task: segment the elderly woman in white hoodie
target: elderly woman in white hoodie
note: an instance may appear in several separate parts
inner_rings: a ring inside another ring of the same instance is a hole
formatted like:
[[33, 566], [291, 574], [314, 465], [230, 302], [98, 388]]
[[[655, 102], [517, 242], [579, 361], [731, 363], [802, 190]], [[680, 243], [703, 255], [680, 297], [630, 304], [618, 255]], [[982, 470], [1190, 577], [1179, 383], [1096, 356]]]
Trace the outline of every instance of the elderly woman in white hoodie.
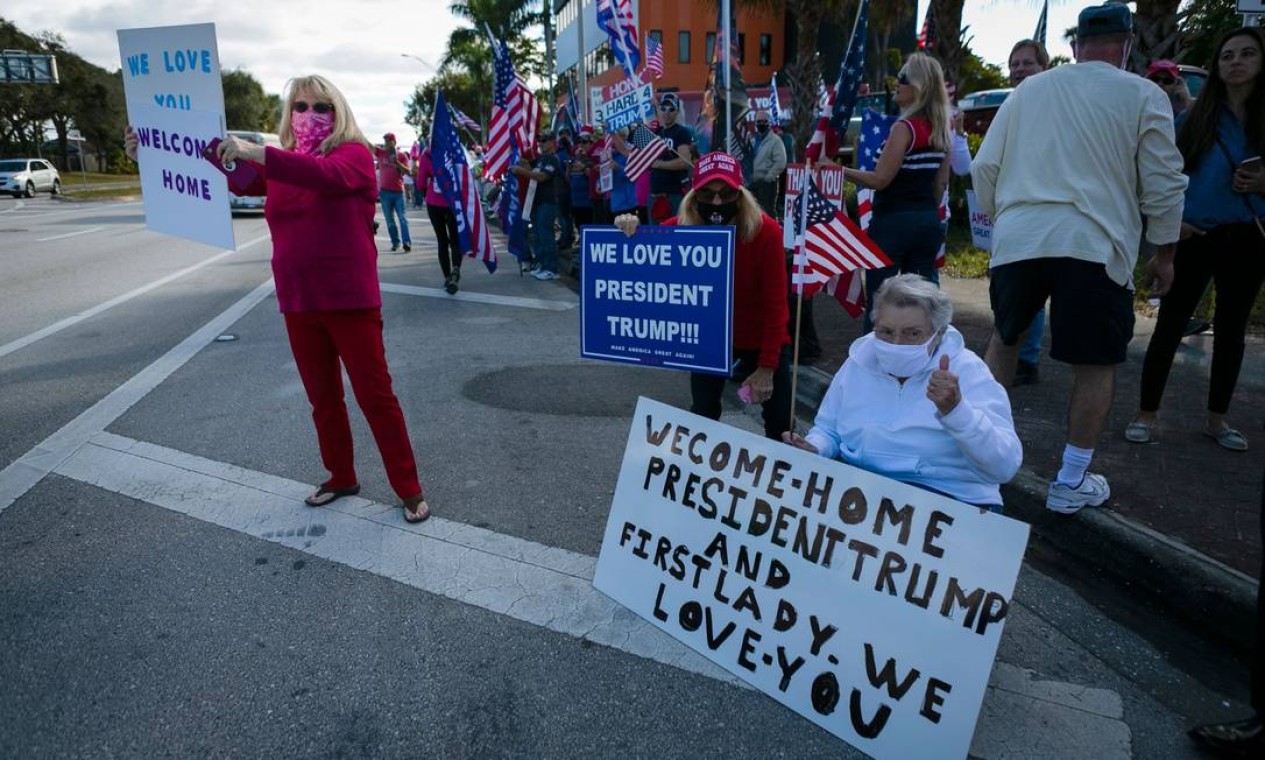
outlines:
[[1002, 502], [999, 486], [1014, 477], [1022, 461], [1022, 446], [1015, 432], [1009, 398], [980, 358], [965, 347], [962, 335], [949, 324], [953, 305], [946, 294], [920, 275], [906, 274], [887, 279], [875, 294], [872, 310], [874, 331], [854, 341], [846, 361], [834, 378], [820, 406], [813, 427], [805, 438], [789, 432], [783, 436], [786, 443], [968, 503], [1001, 512]]

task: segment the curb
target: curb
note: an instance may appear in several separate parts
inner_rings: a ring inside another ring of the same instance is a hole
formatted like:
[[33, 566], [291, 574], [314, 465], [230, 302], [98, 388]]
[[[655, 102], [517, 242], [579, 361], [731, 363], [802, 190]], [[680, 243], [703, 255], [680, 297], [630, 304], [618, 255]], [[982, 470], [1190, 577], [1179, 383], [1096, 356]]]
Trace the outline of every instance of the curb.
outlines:
[[[1107, 509], [1085, 509], [1071, 516], [1058, 514], [1044, 508], [1049, 481], [1023, 467], [1011, 483], [1002, 486], [1007, 515], [1030, 524], [1033, 537], [1058, 550], [1064, 557], [1105, 576], [1129, 594], [1143, 593], [1152, 601], [1178, 617], [1227, 640], [1246, 651], [1252, 646], [1255, 624], [1258, 581], [1207, 556], [1187, 545]], [[831, 376], [816, 367], [800, 367], [796, 400], [798, 404], [816, 411], [831, 381]]]

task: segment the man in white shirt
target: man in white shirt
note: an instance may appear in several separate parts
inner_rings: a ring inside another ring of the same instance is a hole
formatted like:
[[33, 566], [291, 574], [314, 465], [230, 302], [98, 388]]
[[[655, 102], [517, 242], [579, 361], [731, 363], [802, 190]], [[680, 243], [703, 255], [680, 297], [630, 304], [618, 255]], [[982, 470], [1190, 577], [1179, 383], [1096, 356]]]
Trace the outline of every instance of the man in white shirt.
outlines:
[[1163, 294], [1172, 280], [1172, 260], [1180, 226], [1186, 180], [1175, 141], [1170, 107], [1164, 93], [1143, 78], [1122, 71], [1132, 43], [1132, 15], [1126, 6], [1114, 4], [1083, 9], [1077, 21], [1076, 64], [1057, 67], [1017, 87], [1001, 107], [972, 165], [974, 188], [981, 205], [994, 221], [990, 292], [996, 326], [985, 359], [1002, 386], [1012, 386], [1020, 342], [1039, 307], [1051, 299], [1052, 358], [1072, 364], [1074, 378], [1062, 466], [1049, 488], [1046, 508], [1069, 515], [1086, 506], [1102, 506], [1111, 494], [1105, 477], [1087, 472], [1095, 444], [1105, 424], [1114, 393], [1115, 365], [1124, 362], [1133, 327], [1132, 278], [1141, 232], [1141, 215], [1148, 219], [1147, 238], [1160, 249], [1152, 264], [1153, 292]]

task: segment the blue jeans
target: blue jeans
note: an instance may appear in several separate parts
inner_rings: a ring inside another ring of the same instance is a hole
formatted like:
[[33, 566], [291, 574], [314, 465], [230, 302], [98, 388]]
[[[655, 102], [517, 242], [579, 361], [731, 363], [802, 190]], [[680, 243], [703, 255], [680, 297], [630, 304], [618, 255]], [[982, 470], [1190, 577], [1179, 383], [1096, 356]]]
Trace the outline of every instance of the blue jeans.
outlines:
[[532, 219], [535, 248], [535, 256], [542, 270], [557, 273], [557, 257], [558, 253], [557, 242], [554, 236], [554, 224], [559, 218], [560, 209], [558, 205], [554, 203], [537, 204], [533, 210]]
[[1044, 331], [1046, 318], [1046, 312], [1043, 307], [1035, 315], [1030, 326], [1027, 336], [1021, 346], [1019, 356], [1020, 361], [1035, 364], [1039, 363], [1041, 343]]
[[[399, 246], [401, 233], [404, 244], [411, 245], [411, 238], [405, 212], [404, 193], [400, 191], [380, 190], [380, 200], [385, 218], [388, 231], [393, 247]], [[399, 216], [399, 228], [398, 232], [395, 215]]]
[[864, 334], [872, 330], [872, 314], [873, 296], [884, 281], [898, 274], [915, 273], [930, 279], [935, 272], [935, 258], [943, 239], [944, 233], [936, 209], [924, 210], [887, 212], [883, 213], [875, 212], [869, 230], [869, 235], [887, 255], [892, 262], [892, 266], [865, 271], [866, 305], [862, 328]]

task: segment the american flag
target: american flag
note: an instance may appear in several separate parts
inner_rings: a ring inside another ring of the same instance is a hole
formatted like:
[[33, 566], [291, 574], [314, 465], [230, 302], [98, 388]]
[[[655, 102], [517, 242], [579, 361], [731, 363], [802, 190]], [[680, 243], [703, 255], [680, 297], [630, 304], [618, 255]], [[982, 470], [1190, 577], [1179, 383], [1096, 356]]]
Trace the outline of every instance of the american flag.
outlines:
[[835, 95], [831, 110], [831, 125], [839, 135], [845, 134], [857, 102], [858, 92], [863, 78], [866, 58], [866, 41], [868, 37], [868, 14], [869, 0], [861, 0], [848, 49], [843, 61], [838, 81], [835, 87]]
[[645, 67], [642, 72], [641, 77], [643, 82], [649, 82], [651, 77], [658, 79], [663, 77], [664, 73], [664, 58], [662, 45], [654, 40], [647, 38], [647, 59]]
[[465, 154], [450, 117], [442, 92], [436, 95], [431, 153], [435, 161], [436, 180], [456, 219], [460, 249], [468, 256], [483, 261], [490, 273], [496, 270], [497, 256], [492, 244], [473, 174], [466, 160]]
[[[518, 259], [521, 265], [531, 257], [527, 239], [527, 223], [522, 214], [522, 204], [519, 197], [519, 177], [512, 172], [508, 171], [504, 174], [497, 213], [503, 231], [507, 236], [507, 246], [510, 253]], [[511, 154], [511, 165], [517, 163], [519, 155], [516, 146]]]
[[1048, 0], [1045, 0], [1041, 14], [1040, 14], [1036, 29], [1033, 36], [1033, 40], [1039, 43], [1043, 46], [1046, 44], [1047, 32]]
[[494, 82], [493, 105], [489, 126], [488, 142], [485, 155], [484, 176], [486, 181], [495, 182], [507, 171], [512, 150], [511, 141], [516, 142], [519, 153], [529, 154], [534, 152], [537, 127], [540, 116], [540, 106], [522, 78], [516, 74], [506, 43], [493, 38], [489, 29], [494, 59]]
[[628, 77], [636, 77], [636, 70], [640, 64], [641, 55], [637, 28], [632, 15], [632, 0], [596, 0], [597, 22], [599, 27], [607, 33], [610, 41], [610, 48], [617, 62], [621, 63]]
[[450, 106], [452, 111], [453, 116], [459, 125], [474, 132], [481, 132], [480, 124], [472, 119], [454, 106]]
[[[803, 247], [796, 255], [793, 282], [805, 297], [811, 297], [833, 277], [861, 269], [874, 269], [892, 265], [891, 261], [863, 231], [819, 191], [816, 182], [811, 179], [811, 172], [806, 172], [808, 189], [798, 195], [793, 208], [797, 237], [800, 229], [805, 228]], [[807, 195], [807, 210], [803, 207]]]
[[641, 175], [651, 168], [652, 164], [656, 162], [667, 148], [666, 142], [652, 132], [643, 124], [638, 123], [634, 128], [629, 138], [631, 146], [624, 172], [630, 182], [636, 182]]
[[922, 50], [929, 50], [934, 49], [937, 40], [938, 34], [937, 26], [932, 6], [928, 5], [927, 13], [924, 18], [924, 22], [917, 37], [917, 49]]
[[[879, 154], [893, 124], [899, 119], [896, 115], [888, 116], [871, 109], [863, 111], [857, 150], [858, 168], [865, 171], [873, 171], [877, 163]], [[864, 278], [853, 273], [846, 273], [841, 276], [834, 295], [853, 318], [861, 316], [864, 311]], [[872, 219], [874, 190], [858, 187], [858, 215], [861, 229], [868, 229]]]

